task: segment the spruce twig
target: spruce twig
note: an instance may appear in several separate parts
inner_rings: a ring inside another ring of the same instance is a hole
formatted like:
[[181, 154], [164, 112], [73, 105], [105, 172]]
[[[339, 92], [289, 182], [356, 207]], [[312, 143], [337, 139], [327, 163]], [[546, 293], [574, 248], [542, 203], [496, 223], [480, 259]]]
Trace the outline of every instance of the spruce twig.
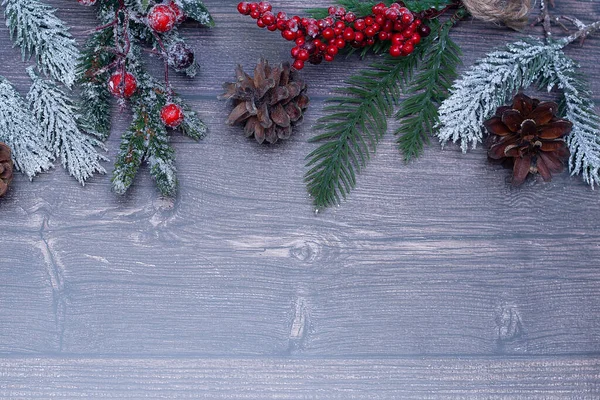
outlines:
[[418, 72], [407, 91], [410, 95], [400, 103], [400, 107], [395, 117], [401, 121], [401, 125], [394, 133], [399, 136], [397, 141], [404, 156], [404, 160], [408, 162], [420, 156], [425, 144], [429, 143], [429, 134], [433, 132], [433, 127], [438, 121], [437, 107], [447, 96], [447, 92], [457, 75], [456, 69], [460, 63], [460, 49], [448, 36], [453, 23], [449, 21], [439, 29], [435, 29], [438, 33], [434, 39], [426, 44], [428, 48]]
[[38, 67], [42, 72], [63, 83], [68, 87], [72, 86], [76, 79], [75, 67], [79, 54], [75, 41], [65, 24], [55, 15], [55, 9], [38, 0], [2, 0], [2, 4], [5, 8], [6, 25], [9, 29], [11, 37], [16, 45], [20, 47], [23, 59], [35, 56]]
[[318, 208], [338, 204], [356, 184], [356, 175], [366, 164], [372, 151], [375, 151], [377, 143], [387, 130], [387, 118], [392, 112], [400, 97], [402, 87], [407, 84], [424, 52], [425, 46], [420, 46], [409, 56], [398, 59], [387, 57], [385, 61], [372, 66], [373, 70], [364, 70], [347, 80], [348, 86], [337, 90], [338, 96], [328, 99], [325, 111], [328, 115], [321, 118], [315, 128], [324, 132], [311, 139], [312, 142], [325, 142], [306, 157], [309, 170], [305, 176], [308, 190]]

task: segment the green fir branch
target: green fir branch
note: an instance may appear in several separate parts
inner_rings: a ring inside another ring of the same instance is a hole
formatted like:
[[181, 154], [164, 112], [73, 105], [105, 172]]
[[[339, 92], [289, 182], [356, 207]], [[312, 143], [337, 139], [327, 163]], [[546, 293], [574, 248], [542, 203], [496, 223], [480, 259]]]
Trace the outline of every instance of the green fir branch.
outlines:
[[84, 130], [96, 136], [101, 140], [106, 140], [110, 133], [111, 120], [110, 119], [111, 97], [106, 84], [112, 71], [108, 68], [115, 59], [114, 53], [106, 50], [114, 44], [113, 28], [107, 28], [91, 35], [87, 40], [78, 63], [77, 70], [78, 78], [81, 89], [80, 106], [81, 117], [79, 123]]
[[316, 129], [324, 131], [310, 140], [314, 142], [324, 142], [306, 157], [309, 170], [304, 177], [308, 190], [318, 208], [338, 204], [356, 184], [356, 175], [367, 163], [370, 153], [375, 151], [377, 143], [387, 130], [387, 117], [391, 114], [401, 95], [401, 89], [410, 79], [424, 51], [424, 46], [418, 46], [410, 56], [396, 59], [390, 57], [368, 70], [364, 70], [347, 81], [348, 86], [337, 90], [338, 95], [328, 100], [325, 109], [327, 115], [319, 119]]
[[214, 27], [215, 25], [214, 21], [206, 6], [199, 0], [175, 0], [176, 3], [183, 9], [185, 14], [190, 18], [194, 20], [203, 25], [210, 27]]
[[437, 24], [431, 26], [433, 32], [438, 32], [437, 37], [427, 40], [423, 45], [428, 49], [416, 75], [407, 91], [410, 95], [400, 103], [400, 107], [395, 116], [396, 119], [401, 120], [401, 125], [394, 133], [399, 136], [397, 142], [406, 162], [413, 160], [421, 155], [425, 144], [429, 144], [429, 134], [433, 132], [433, 127], [439, 122], [437, 109], [439, 105], [448, 95], [448, 91], [457, 75], [457, 69], [460, 63], [461, 49], [450, 39], [449, 32], [453, 24], [449, 21], [440, 28]]

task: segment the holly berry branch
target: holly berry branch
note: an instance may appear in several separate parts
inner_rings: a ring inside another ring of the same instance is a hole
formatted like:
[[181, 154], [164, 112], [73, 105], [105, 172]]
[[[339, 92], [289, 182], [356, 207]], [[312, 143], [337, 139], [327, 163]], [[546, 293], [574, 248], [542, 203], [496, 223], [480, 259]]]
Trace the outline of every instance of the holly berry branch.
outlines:
[[[179, 35], [176, 26], [185, 21], [188, 17], [209, 26], [214, 24], [205, 6], [198, 0], [171, 0], [158, 4], [154, 1], [100, 0], [78, 0], [82, 5], [98, 5], [98, 17], [101, 23], [88, 39], [79, 64], [80, 83], [82, 87], [82, 126], [106, 140], [110, 132], [110, 98], [115, 96], [122, 109], [129, 102], [134, 115], [133, 123], [123, 136], [112, 179], [114, 192], [124, 194], [132, 183], [139, 168], [144, 161], [150, 164], [150, 171], [162, 195], [173, 196], [176, 192], [176, 171], [174, 161], [174, 151], [168, 141], [167, 128], [178, 128], [185, 134], [195, 139], [201, 139], [206, 132], [206, 126], [189, 107], [176, 94], [169, 82], [170, 68], [194, 77], [197, 67], [194, 54]], [[160, 82], [147, 72], [141, 56], [145, 52], [162, 59], [164, 64], [164, 81]]]

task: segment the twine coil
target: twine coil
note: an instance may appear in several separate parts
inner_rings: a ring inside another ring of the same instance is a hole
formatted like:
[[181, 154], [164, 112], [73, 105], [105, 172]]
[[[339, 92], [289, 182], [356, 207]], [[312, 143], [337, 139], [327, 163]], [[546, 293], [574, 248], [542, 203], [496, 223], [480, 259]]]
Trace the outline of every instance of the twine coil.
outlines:
[[473, 17], [489, 22], [498, 23], [500, 22], [513, 29], [520, 30], [524, 28], [527, 23], [529, 13], [532, 7], [531, 0], [462, 0], [462, 3]]

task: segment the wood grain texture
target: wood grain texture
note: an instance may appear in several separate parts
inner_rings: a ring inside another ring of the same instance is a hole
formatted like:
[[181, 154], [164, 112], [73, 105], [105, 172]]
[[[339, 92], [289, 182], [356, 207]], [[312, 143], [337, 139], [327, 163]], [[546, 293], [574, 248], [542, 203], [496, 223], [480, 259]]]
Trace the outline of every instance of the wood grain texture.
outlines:
[[[97, 176], [82, 188], [59, 167], [30, 181], [19, 174], [0, 203], [2, 256], [0, 260], [0, 354], [0, 398], [64, 397], [141, 398], [384, 398], [508, 398], [597, 398], [600, 344], [600, 196], [575, 177], [560, 173], [549, 184], [534, 180], [517, 190], [506, 184], [508, 172], [488, 164], [483, 148], [463, 155], [453, 146], [442, 150], [434, 143], [416, 163], [403, 164], [391, 135], [384, 139], [344, 205], [315, 213], [303, 184], [304, 158], [316, 145], [308, 143], [326, 97], [352, 73], [368, 64], [352, 58], [303, 70], [313, 100], [305, 121], [290, 141], [269, 147], [244, 138], [239, 129], [224, 126], [229, 106], [215, 99], [223, 81], [231, 79], [236, 63], [250, 70], [261, 55], [275, 62], [288, 59], [289, 47], [278, 35], [256, 28], [253, 21], [236, 13], [234, 1], [205, 0], [218, 26], [210, 30], [187, 23], [182, 30], [196, 49], [202, 69], [197, 79], [174, 76], [173, 85], [200, 112], [210, 129], [209, 137], [198, 143], [174, 134], [180, 190], [175, 201], [160, 198], [145, 168], [127, 195], [120, 197], [110, 192], [110, 176]], [[476, 21], [464, 21], [453, 34], [463, 49], [465, 69], [491, 49], [523, 35]], [[18, 51], [11, 46], [6, 28], [0, 26], [0, 69], [24, 94], [30, 84]], [[590, 37], [583, 48], [571, 45], [566, 52], [579, 61], [596, 94], [600, 93], [600, 38]], [[52, 0], [80, 43], [95, 24], [94, 11], [69, 0]], [[558, 1], [557, 14], [570, 14], [587, 22], [600, 17], [600, 2]], [[113, 132], [106, 146], [113, 160], [130, 116], [115, 109]], [[298, 1], [272, 1], [275, 7], [299, 14], [304, 6], [326, 6], [330, 1], [318, 0], [308, 4]], [[160, 75], [160, 65], [151, 60], [151, 67]], [[525, 34], [539, 34], [539, 28], [528, 28]]]
[[5, 398], [45, 398], [74, 399], [78, 398], [127, 399], [258, 399], [262, 400], [275, 399], [302, 400], [309, 399], [441, 399], [445, 400], [462, 399], [526, 400], [537, 399], [596, 399], [600, 394], [597, 385], [600, 367], [598, 360], [550, 359], [459, 359], [427, 358], [415, 360], [360, 359], [123, 359], [0, 358], [0, 397]]

